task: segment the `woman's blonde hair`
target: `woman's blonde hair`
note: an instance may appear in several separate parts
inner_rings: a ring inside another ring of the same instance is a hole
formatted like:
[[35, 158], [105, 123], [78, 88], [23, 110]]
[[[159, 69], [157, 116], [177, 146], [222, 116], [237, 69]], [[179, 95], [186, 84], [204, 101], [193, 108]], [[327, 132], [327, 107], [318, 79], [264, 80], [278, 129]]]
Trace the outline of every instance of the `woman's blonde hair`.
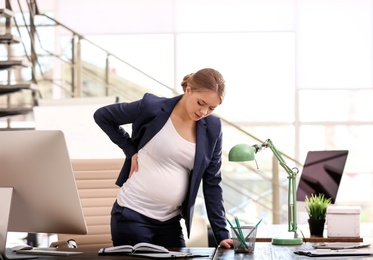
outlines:
[[222, 103], [225, 95], [225, 81], [222, 75], [217, 71], [211, 68], [205, 68], [193, 73], [189, 74], [184, 77], [181, 85], [183, 88], [184, 93], [188, 85], [190, 86], [192, 91], [201, 91], [210, 90], [215, 92], [219, 95], [220, 99], [220, 103]]

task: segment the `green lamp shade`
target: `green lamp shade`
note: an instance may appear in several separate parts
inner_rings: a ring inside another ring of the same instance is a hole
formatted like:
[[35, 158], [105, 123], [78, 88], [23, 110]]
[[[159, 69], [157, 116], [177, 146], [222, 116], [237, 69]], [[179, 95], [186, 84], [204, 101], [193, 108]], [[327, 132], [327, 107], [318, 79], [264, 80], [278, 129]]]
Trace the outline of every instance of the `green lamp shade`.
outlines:
[[237, 162], [250, 161], [255, 160], [255, 154], [256, 150], [255, 147], [245, 144], [238, 144], [233, 147], [230, 149], [228, 157], [229, 161]]

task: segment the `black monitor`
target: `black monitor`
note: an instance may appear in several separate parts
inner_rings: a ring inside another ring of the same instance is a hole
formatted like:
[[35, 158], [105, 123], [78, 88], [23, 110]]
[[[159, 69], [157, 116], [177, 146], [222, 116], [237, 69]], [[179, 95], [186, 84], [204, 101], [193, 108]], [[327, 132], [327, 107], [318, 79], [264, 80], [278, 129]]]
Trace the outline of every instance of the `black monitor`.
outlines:
[[307, 155], [299, 181], [297, 192], [297, 201], [304, 201], [306, 196], [310, 198], [312, 194], [318, 195], [319, 193], [323, 193], [327, 198], [331, 198], [332, 203], [335, 203], [338, 191], [348, 154], [348, 150], [327, 150], [323, 151], [309, 151]]
[[0, 258], [5, 255], [7, 232], [53, 233], [74, 234], [87, 234], [87, 229], [76, 184], [75, 179], [63, 133], [58, 130], [24, 130], [20, 131], [0, 131], [0, 203], [1, 207], [0, 214]]

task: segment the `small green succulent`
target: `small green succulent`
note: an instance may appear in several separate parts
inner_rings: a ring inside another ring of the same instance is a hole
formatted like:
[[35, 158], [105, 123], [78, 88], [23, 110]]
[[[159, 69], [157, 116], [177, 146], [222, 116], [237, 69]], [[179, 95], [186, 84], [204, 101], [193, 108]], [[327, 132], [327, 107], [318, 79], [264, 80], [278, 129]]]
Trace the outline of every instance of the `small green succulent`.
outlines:
[[317, 195], [314, 194], [313, 193], [309, 199], [306, 195], [305, 202], [307, 203], [306, 208], [307, 211], [309, 216], [309, 219], [318, 220], [324, 220], [326, 217], [326, 212], [327, 208], [331, 203], [331, 198], [326, 198], [324, 194], [321, 193]]

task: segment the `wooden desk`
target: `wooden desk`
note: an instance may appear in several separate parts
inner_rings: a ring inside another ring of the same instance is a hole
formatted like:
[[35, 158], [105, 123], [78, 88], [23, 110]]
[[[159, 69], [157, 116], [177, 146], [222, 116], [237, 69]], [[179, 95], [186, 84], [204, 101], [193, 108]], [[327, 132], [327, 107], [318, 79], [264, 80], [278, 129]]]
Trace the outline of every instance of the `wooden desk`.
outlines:
[[[92, 260], [96, 259], [101, 260], [116, 260], [120, 259], [123, 260], [128, 259], [133, 260], [150, 259], [143, 257], [139, 257], [120, 255], [98, 255], [99, 248], [95, 249], [94, 248], [84, 249], [77, 248], [75, 249], [67, 249], [67, 250], [84, 252], [83, 254], [68, 256], [38, 256], [37, 260], [80, 260], [84, 259], [88, 260]], [[216, 248], [210, 247], [205, 248], [201, 247], [202, 248], [189, 248], [173, 249], [169, 249], [172, 251], [189, 252], [198, 255], [209, 255], [206, 257], [194, 257], [191, 259], [202, 259], [204, 260], [213, 258]], [[16, 255], [11, 253], [7, 255], [10, 259], [14, 256], [25, 256], [23, 255]], [[6, 250], [11, 252], [8, 249]], [[1, 257], [0, 255], [0, 259], [2, 259]]]
[[[312, 249], [312, 243], [308, 243], [298, 246], [285, 246], [273, 245], [267, 242], [255, 243], [255, 249], [253, 254], [235, 254], [233, 249], [226, 249], [218, 247], [217, 249], [212, 247], [204, 248], [192, 248], [170, 249], [174, 251], [189, 252], [200, 255], [209, 255], [206, 257], [194, 257], [191, 259], [202, 260], [212, 259], [215, 260], [228, 260], [234, 259], [257, 260], [300, 260], [313, 259], [313, 258], [294, 254], [293, 252], [297, 250], [308, 250]], [[135, 260], [150, 259], [148, 258], [120, 255], [109, 255], [99, 256], [96, 249], [80, 249], [78, 248], [70, 250], [82, 251], [84, 254], [72, 256], [38, 256], [37, 260], [96, 260], [94, 259], [103, 260], [127, 260], [125, 259]], [[349, 260], [364, 259], [371, 260], [373, 259], [373, 255], [371, 256], [359, 256], [343, 257], [344, 260]], [[341, 259], [341, 257], [315, 257], [316, 260], [336, 259]]]
[[346, 260], [366, 259], [369, 260], [373, 259], [373, 255], [371, 256], [352, 256], [334, 257], [312, 257], [297, 255], [292, 252], [299, 250], [312, 249], [312, 243], [306, 243], [302, 245], [298, 246], [285, 246], [273, 245], [270, 243], [255, 243], [255, 249], [253, 254], [235, 254], [233, 249], [228, 249], [218, 248], [212, 259], [215, 260], [240, 259], [251, 260], [293, 260], [291, 259], [300, 260], [310, 260], [314, 259], [319, 260], [333, 259], [337, 260], [341, 259]]
[[[257, 237], [256, 242], [271, 242], [273, 238], [282, 237], [287, 238], [291, 238], [294, 234], [287, 232], [287, 225], [259, 225], [257, 232]], [[324, 231], [324, 237], [310, 237], [308, 225], [298, 225], [298, 233], [299, 237], [302, 237], [304, 242], [363, 242], [363, 238], [359, 237], [338, 237], [332, 238], [326, 237], [327, 231]]]

